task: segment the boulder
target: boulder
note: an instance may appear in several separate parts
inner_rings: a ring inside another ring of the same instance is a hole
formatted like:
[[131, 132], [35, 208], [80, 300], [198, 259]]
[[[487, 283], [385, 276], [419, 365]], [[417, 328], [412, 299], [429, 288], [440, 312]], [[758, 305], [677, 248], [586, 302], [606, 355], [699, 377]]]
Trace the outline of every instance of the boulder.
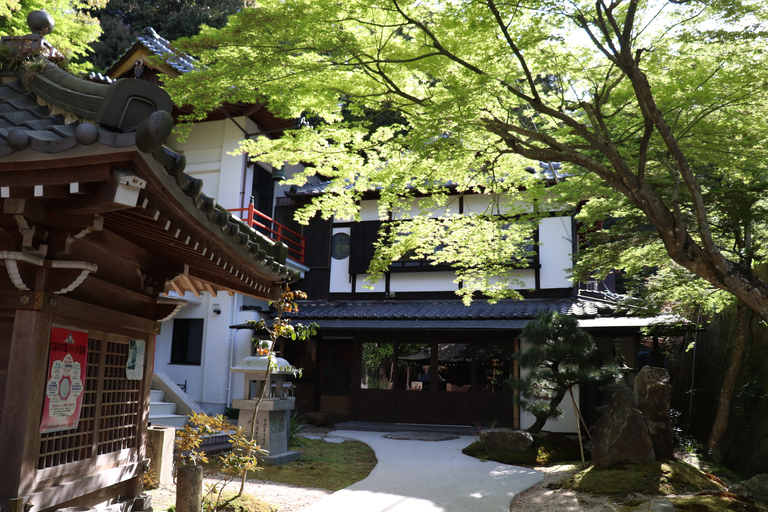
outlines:
[[642, 413], [649, 431], [657, 460], [674, 458], [674, 449], [673, 432], [670, 413], [670, 404], [671, 388], [669, 374], [664, 368], [647, 366], [642, 368], [635, 378], [634, 390], [637, 409]]
[[327, 421], [327, 414], [323, 412], [308, 412], [303, 414], [305, 422], [310, 425], [317, 426], [324, 426]]
[[611, 397], [609, 405], [596, 424], [592, 439], [592, 457], [595, 467], [601, 469], [630, 464], [645, 464], [656, 460], [653, 444], [643, 414], [635, 407], [635, 399], [633, 391], [627, 387], [623, 387], [616, 390]]
[[768, 474], [761, 474], [753, 477], [740, 483], [730, 487], [729, 491], [735, 494], [758, 501], [764, 504], [768, 504]]
[[488, 452], [505, 451], [523, 451], [529, 448], [533, 443], [533, 438], [531, 434], [525, 431], [507, 430], [494, 430], [480, 434], [480, 442]]

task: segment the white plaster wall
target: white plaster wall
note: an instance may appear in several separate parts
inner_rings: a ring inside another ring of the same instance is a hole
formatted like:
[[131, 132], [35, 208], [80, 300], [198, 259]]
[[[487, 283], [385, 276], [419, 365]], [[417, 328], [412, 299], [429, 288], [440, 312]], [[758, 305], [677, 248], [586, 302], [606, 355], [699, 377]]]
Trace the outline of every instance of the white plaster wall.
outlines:
[[360, 202], [360, 213], [361, 221], [375, 221], [380, 220], [378, 209], [378, 200], [364, 200]]
[[435, 218], [440, 217], [448, 213], [459, 214], [459, 202], [458, 198], [449, 202], [450, 204], [433, 207], [427, 205], [428, 201], [423, 198], [414, 198], [407, 201], [403, 201], [392, 214], [392, 218], [396, 220], [409, 219], [422, 215], [422, 208], [427, 208], [426, 212], [430, 218]]
[[468, 194], [463, 197], [463, 205], [464, 203], [463, 211], [466, 213], [484, 213], [488, 210], [493, 198], [493, 196], [489, 194]]
[[[383, 293], [386, 289], [385, 278], [383, 275], [377, 283], [373, 284], [366, 280], [369, 276], [369, 274], [357, 274], [356, 281], [356, 286], [354, 291], [358, 293], [375, 293], [373, 292]], [[364, 288], [367, 286], [372, 286], [372, 289]]]
[[522, 281], [522, 285], [513, 285], [512, 288], [518, 290], [528, 290], [535, 289], [536, 286], [535, 271], [534, 269], [517, 269], [513, 272], [515, 279]]
[[[187, 394], [207, 412], [213, 414], [222, 414], [233, 398], [242, 398], [243, 375], [231, 375], [230, 369], [246, 356], [251, 355], [253, 331], [248, 329], [237, 330], [228, 328], [231, 325], [240, 324], [260, 317], [257, 311], [240, 311], [244, 300], [261, 304], [265, 310], [268, 306], [267, 302], [241, 296], [237, 294], [231, 297], [223, 291], [214, 298], [205, 292], [200, 298], [188, 293], [186, 298], [193, 302], [183, 308], [174, 318], [204, 318], [203, 344], [201, 362], [200, 366], [190, 365], [169, 364], [172, 342], [173, 319], [163, 322], [157, 341], [154, 372], [167, 374], [177, 385], [187, 381]], [[222, 314], [213, 313], [213, 304], [218, 304]]]
[[390, 273], [390, 292], [445, 291], [455, 291], [458, 287], [457, 283], [453, 282], [456, 276], [455, 272], [451, 271], [434, 271], [425, 273], [418, 272]]
[[[165, 373], [177, 384], [182, 384], [187, 380], [187, 394], [195, 401], [199, 403], [202, 399], [203, 375], [205, 368], [203, 359], [200, 366], [188, 365], [170, 364], [173, 330], [173, 319], [161, 323], [161, 331], [156, 340], [156, 346], [154, 368], [154, 373]], [[205, 357], [206, 349], [209, 344], [208, 340], [209, 322], [208, 317], [210, 298], [207, 293], [198, 298], [189, 292], [186, 297], [191, 302], [177, 313], [174, 318], [179, 319], [204, 319], [204, 327], [202, 357]]]
[[[329, 293], [347, 293], [351, 292], [351, 281], [349, 273], [349, 268], [350, 258], [348, 257], [342, 260], [330, 258], [330, 278]], [[342, 233], [349, 235], [351, 230], [348, 228], [333, 228], [333, 234]]]
[[571, 219], [567, 216], [562, 217], [543, 218], [539, 227], [539, 240], [541, 244], [539, 248], [539, 257], [541, 266], [540, 273], [540, 284], [542, 289], [555, 288], [566, 288], [572, 286], [571, 275], [569, 270], [572, 265], [571, 257], [573, 248], [572, 242], [573, 236]]
[[[188, 175], [203, 180], [203, 193], [216, 199], [218, 203], [228, 209], [245, 207], [249, 198], [242, 193], [246, 158], [243, 154], [229, 154], [237, 151], [240, 141], [246, 137], [243, 131], [230, 119], [195, 124], [187, 138], [182, 142], [173, 137], [168, 144], [173, 150], [183, 153], [188, 161], [185, 171]], [[242, 116], [234, 120], [241, 126], [247, 126], [256, 131], [255, 125]]]

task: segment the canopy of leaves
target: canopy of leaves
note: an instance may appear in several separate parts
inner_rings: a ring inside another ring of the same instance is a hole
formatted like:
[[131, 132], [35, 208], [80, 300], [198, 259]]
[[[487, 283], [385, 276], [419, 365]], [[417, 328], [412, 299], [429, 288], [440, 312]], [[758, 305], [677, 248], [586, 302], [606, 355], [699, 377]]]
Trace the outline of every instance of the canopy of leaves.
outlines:
[[[511, 3], [471, 0], [408, 3], [397, 0], [373, 0], [327, 3], [292, 0], [263, 0], [239, 13], [221, 30], [208, 29], [182, 45], [208, 67], [170, 85], [175, 102], [197, 106], [199, 118], [222, 102], [269, 102], [271, 111], [286, 118], [305, 116], [319, 121], [276, 140], [263, 139], [243, 145], [248, 152], [275, 165], [302, 162], [310, 167], [295, 183], [315, 175], [334, 181], [303, 215], [304, 221], [318, 210], [325, 216], [356, 217], [358, 202], [365, 193], [380, 193], [382, 219], [400, 207], [423, 221], [397, 230], [399, 244], [379, 251], [380, 271], [389, 261], [409, 251], [419, 251], [434, 261], [443, 258], [459, 267], [465, 294], [477, 289], [501, 295], [514, 277], [514, 251], [524, 246], [538, 217], [547, 211], [586, 203], [583, 215], [586, 223], [619, 217], [612, 239], [618, 243], [587, 254], [594, 259], [583, 267], [602, 272], [631, 265], [622, 248], [635, 248], [635, 269], [670, 257], [688, 274], [741, 298], [768, 317], [768, 286], [750, 267], [764, 257], [762, 238], [765, 210], [761, 193], [766, 176], [768, 60], [765, 11], [761, 1], [571, 0], [525, 0]], [[447, 191], [489, 193], [488, 209], [461, 217], [447, 205], [456, 198]], [[549, 188], [539, 173], [525, 171], [532, 161], [560, 161], [570, 178]], [[391, 109], [400, 123], [373, 127], [365, 113]], [[425, 193], [431, 200], [411, 211], [408, 199]], [[462, 241], [452, 240], [436, 251], [449, 233], [461, 231]]]
[[[72, 61], [79, 61], [89, 50], [89, 45], [97, 39], [101, 33], [101, 27], [97, 19], [88, 14], [88, 9], [104, 7], [108, 0], [12, 0], [0, 3], [0, 35], [13, 35], [20, 36], [29, 34], [30, 30], [27, 24], [27, 15], [34, 10], [44, 9], [51, 15], [55, 22], [55, 27], [52, 33], [45, 35], [46, 39], [57, 49]], [[74, 71], [90, 69], [90, 64], [83, 62], [71, 65]]]
[[99, 19], [104, 29], [103, 34], [95, 44], [89, 58], [98, 69], [105, 70], [118, 60], [133, 43], [145, 28], [152, 27], [161, 36], [171, 41], [183, 37], [189, 37], [198, 34], [202, 26], [221, 28], [226, 24], [228, 16], [243, 7], [243, 2], [234, 0], [161, 0], [157, 1], [139, 0], [110, 0], [106, 5], [92, 11], [92, 15]]

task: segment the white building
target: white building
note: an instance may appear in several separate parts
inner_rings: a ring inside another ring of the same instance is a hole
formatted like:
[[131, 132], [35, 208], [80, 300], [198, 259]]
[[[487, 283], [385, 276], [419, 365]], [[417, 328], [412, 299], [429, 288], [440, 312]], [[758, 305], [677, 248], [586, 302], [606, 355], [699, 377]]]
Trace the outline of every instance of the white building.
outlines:
[[[525, 428], [534, 421], [514, 404], [512, 391], [503, 381], [518, 373], [512, 355], [520, 348], [520, 331], [540, 311], [556, 310], [576, 317], [597, 339], [602, 358], [613, 359], [617, 339], [630, 367], [635, 367], [640, 328], [647, 320], [611, 318], [614, 308], [609, 304], [580, 295], [568, 272], [576, 245], [576, 224], [570, 214], [554, 212], [538, 224], [536, 254], [528, 268], [519, 270], [525, 301], [504, 300], [493, 306], [479, 299], [466, 308], [456, 296], [455, 271], [414, 261], [396, 263], [371, 290], [364, 285], [373, 242], [381, 222], [375, 197], [361, 202], [361, 221], [315, 219], [303, 230], [291, 222], [291, 211], [324, 189], [321, 184], [289, 189], [272, 181], [272, 167], [250, 163], [244, 154], [233, 155], [241, 139], [274, 135], [294, 124], [274, 118], [265, 108], [232, 104], [212, 114], [207, 121], [196, 124], [185, 141], [172, 141], [170, 147], [187, 158], [186, 173], [202, 180], [204, 192], [245, 219], [252, 196], [255, 208], [263, 213], [260, 231], [289, 245], [288, 265], [302, 272], [303, 278], [295, 287], [310, 294], [294, 321], [318, 323], [320, 332], [312, 340], [287, 344], [281, 356], [305, 370], [296, 392], [299, 412], [322, 411], [334, 417], [365, 421], [472, 425], [487, 424]], [[202, 289], [200, 295], [186, 293], [187, 305], [162, 325], [155, 356], [155, 373], [164, 373], [207, 412], [220, 413], [242, 394], [242, 383], [228, 369], [253, 351], [252, 330], [229, 328], [269, 314], [269, 304], [237, 295], [211, 294]], [[167, 52], [167, 41], [148, 31], [110, 71], [111, 77], [132, 76], [157, 81], [160, 74], [173, 75], [190, 70], [191, 62], [177, 58], [170, 67], [153, 68], [145, 56]], [[457, 196], [451, 207], [459, 212], [484, 210], [491, 197], [478, 194]], [[576, 395], [588, 420], [601, 399], [596, 388]], [[577, 424], [571, 407], [563, 419], [547, 422], [547, 430], [574, 432]]]

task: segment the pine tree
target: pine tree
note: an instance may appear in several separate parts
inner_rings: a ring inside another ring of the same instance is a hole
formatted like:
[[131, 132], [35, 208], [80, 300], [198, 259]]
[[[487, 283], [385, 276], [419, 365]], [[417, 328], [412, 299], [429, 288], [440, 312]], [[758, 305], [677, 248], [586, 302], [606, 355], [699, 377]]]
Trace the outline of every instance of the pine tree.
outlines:
[[532, 433], [540, 432], [548, 419], [560, 417], [563, 413], [559, 406], [568, 391], [578, 385], [613, 380], [620, 375], [616, 366], [601, 368], [593, 357], [597, 348], [591, 335], [577, 326], [578, 322], [576, 318], [555, 312], [545, 312], [540, 314], [526, 325], [522, 333], [523, 341], [529, 346], [518, 353], [516, 357], [522, 373], [521, 378], [512, 382], [513, 387], [519, 391], [519, 400], [524, 409], [536, 417], [536, 422], [526, 430]]

